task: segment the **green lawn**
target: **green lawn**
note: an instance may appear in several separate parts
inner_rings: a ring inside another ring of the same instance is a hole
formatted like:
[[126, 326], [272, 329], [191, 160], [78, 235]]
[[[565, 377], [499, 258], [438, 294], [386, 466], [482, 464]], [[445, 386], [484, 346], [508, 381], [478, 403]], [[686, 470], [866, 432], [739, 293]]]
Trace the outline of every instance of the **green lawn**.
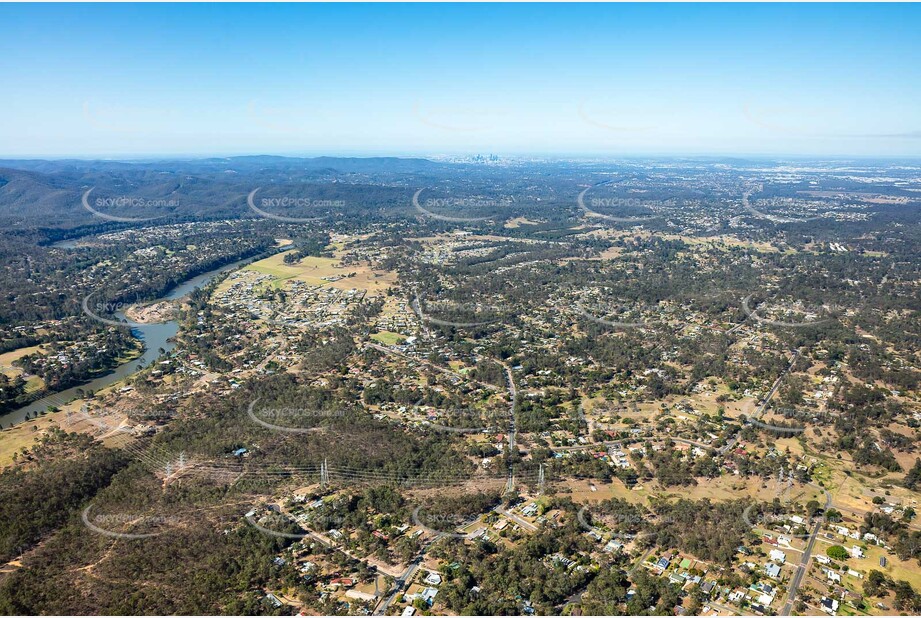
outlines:
[[386, 345], [395, 345], [401, 343], [404, 339], [402, 335], [387, 331], [381, 331], [371, 335], [371, 338], [380, 343]]

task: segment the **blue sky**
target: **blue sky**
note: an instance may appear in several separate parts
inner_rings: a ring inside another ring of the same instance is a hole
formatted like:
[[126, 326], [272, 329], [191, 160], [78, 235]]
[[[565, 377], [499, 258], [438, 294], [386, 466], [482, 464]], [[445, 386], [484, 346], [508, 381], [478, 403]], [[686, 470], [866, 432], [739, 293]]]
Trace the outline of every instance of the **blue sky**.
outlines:
[[132, 156], [240, 154], [445, 154], [478, 153], [555, 155], [716, 154], [921, 155], [921, 5], [669, 5], [528, 4], [500, 5], [159, 5], [0, 5], [0, 156]]

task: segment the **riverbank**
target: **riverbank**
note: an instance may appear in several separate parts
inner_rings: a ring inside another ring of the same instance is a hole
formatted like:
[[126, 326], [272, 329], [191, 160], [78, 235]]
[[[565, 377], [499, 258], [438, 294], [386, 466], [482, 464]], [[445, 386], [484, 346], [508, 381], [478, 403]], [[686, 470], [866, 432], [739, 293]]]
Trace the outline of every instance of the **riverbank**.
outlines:
[[[0, 424], [7, 428], [39, 416], [50, 408], [61, 408], [69, 402], [79, 398], [85, 390], [97, 392], [122, 381], [152, 363], [160, 357], [160, 350], [169, 353], [175, 346], [174, 339], [178, 332], [179, 326], [177, 320], [173, 319], [164, 322], [152, 323], [137, 322], [131, 329], [133, 336], [141, 342], [142, 352], [137, 356], [118, 365], [114, 369], [88, 382], [42, 397], [27, 405], [6, 413], [0, 416]], [[160, 299], [139, 306], [135, 310], [145, 317], [152, 319], [154, 314], [165, 314], [165, 306], [175, 307], [177, 301], [190, 293], [195, 289], [204, 287], [217, 277], [237, 269], [253, 261], [255, 257], [247, 257], [195, 276], [176, 286]], [[122, 319], [128, 316], [120, 315]]]
[[[135, 339], [131, 348], [126, 349], [112, 362], [111, 366], [94, 371], [78, 382], [60, 391], [48, 391], [43, 380], [39, 376], [29, 375], [27, 382], [26, 397], [21, 398], [14, 409], [0, 411], [0, 425], [5, 416], [32, 406], [38, 401], [50, 398], [62, 393], [86, 387], [95, 381], [108, 375], [120, 366], [138, 359], [145, 353], [143, 342]], [[47, 354], [46, 343], [12, 351], [3, 356], [20, 358], [29, 354]], [[18, 366], [0, 364], [0, 370], [9, 375], [26, 375]], [[31, 414], [29, 419], [22, 420], [31, 420], [48, 409], [38, 410]]]
[[175, 301], [167, 300], [149, 304], [132, 306], [125, 310], [125, 315], [127, 319], [133, 322], [143, 324], [152, 324], [168, 322], [176, 319], [178, 312], [177, 304]]

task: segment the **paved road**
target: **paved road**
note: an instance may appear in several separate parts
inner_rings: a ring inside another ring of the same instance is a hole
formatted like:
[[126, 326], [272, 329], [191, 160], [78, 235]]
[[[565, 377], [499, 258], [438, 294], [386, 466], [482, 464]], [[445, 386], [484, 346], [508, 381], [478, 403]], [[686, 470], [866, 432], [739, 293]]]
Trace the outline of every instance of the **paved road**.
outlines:
[[730, 608], [717, 603], [710, 601], [704, 603], [705, 606], [709, 606], [714, 609], [725, 612], [732, 616], [739, 615], [739, 610]]
[[366, 557], [361, 557], [344, 548], [338, 546], [328, 537], [320, 533], [312, 531], [308, 531], [308, 536], [326, 547], [344, 554], [350, 558], [376, 568], [377, 571], [393, 577], [399, 577], [400, 573], [394, 571], [378, 560], [373, 560]]
[[503, 515], [521, 527], [530, 531], [537, 531], [538, 527], [532, 523], [525, 520], [515, 514], [501, 508], [501, 505], [494, 507], [494, 511]]
[[[511, 367], [503, 361], [496, 359], [496, 362], [501, 365], [504, 369], [507, 377], [508, 387], [510, 397], [509, 426], [508, 425], [510, 454], [512, 450], [517, 448], [516, 437], [517, 430], [516, 425], [516, 415], [515, 410], [518, 397], [518, 393]], [[510, 468], [510, 474], [513, 472]]]
[[731, 328], [730, 330], [726, 331], [726, 334], [732, 334], [742, 327], [743, 326], [744, 326], [747, 321], [748, 316], [746, 316], [741, 322]]
[[429, 546], [436, 541], [442, 538], [443, 534], [438, 534], [423, 545], [419, 553], [416, 557], [408, 566], [406, 570], [401, 577], [395, 580], [393, 592], [375, 609], [374, 614], [381, 616], [386, 615], [387, 610], [392, 603], [396, 600], [407, 586], [408, 586], [424, 558], [425, 553]]
[[[814, 524], [807, 544], [805, 550], [802, 555], [800, 563], [797, 567], [788, 590], [787, 600], [780, 613], [781, 616], [787, 616], [791, 615], [792, 610], [796, 594], [806, 574], [819, 531], [823, 523], [819, 521]], [[827, 490], [823, 490], [826, 497], [824, 508], [826, 511], [832, 506], [832, 496]]]
[[641, 557], [631, 568], [628, 572], [628, 575], [631, 576], [645, 563], [648, 558], [654, 551], [656, 547], [652, 547], [645, 552]]
[[[754, 414], [750, 418], [760, 419], [766, 410], [772, 398], [776, 393], [784, 377], [790, 372], [800, 356], [800, 350], [794, 352], [793, 358], [789, 365], [780, 375], [776, 380], [762, 403]], [[739, 442], [739, 436], [737, 435], [730, 440], [720, 451], [720, 454], [723, 455], [734, 447]]]
[[419, 554], [410, 564], [404, 574], [399, 578], [395, 580], [394, 589], [390, 596], [387, 597], [379, 607], [375, 610], [374, 615], [386, 615], [387, 610], [392, 603], [397, 599], [402, 592], [405, 586], [410, 582], [422, 559], [422, 554]]
[[[366, 346], [383, 353], [394, 356], [413, 362], [419, 363], [427, 366], [435, 370], [463, 381], [471, 381], [470, 379], [458, 373], [444, 367], [438, 365], [426, 359], [419, 358], [412, 356], [386, 346], [370, 342], [366, 342]], [[495, 390], [495, 386], [484, 383], [478, 383]]]
[[797, 567], [790, 584], [787, 599], [779, 615], [784, 616], [790, 616], [792, 611], [796, 593], [807, 571], [809, 562], [815, 543], [818, 532], [821, 527], [821, 522], [817, 522], [814, 526], [808, 543], [804, 552], [800, 563]]
[[648, 434], [635, 434], [628, 438], [580, 445], [556, 447], [552, 447], [551, 450], [556, 451], [573, 451], [596, 448], [597, 449], [610, 446], [619, 445], [623, 443], [638, 440], [643, 440], [653, 438], [665, 441], [669, 439], [674, 442], [687, 444], [705, 449], [714, 448], [710, 445], [688, 439], [658, 434], [650, 433]]

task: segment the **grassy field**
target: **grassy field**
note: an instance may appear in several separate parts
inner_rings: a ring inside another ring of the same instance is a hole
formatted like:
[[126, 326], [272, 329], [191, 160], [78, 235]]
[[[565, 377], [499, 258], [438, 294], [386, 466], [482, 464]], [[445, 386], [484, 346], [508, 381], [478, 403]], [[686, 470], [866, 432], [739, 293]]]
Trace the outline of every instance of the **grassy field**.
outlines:
[[[243, 269], [269, 275], [275, 278], [271, 285], [281, 287], [288, 281], [295, 280], [305, 282], [309, 284], [335, 287], [341, 289], [359, 289], [371, 292], [382, 292], [390, 285], [396, 282], [396, 274], [384, 271], [375, 271], [366, 264], [352, 264], [345, 267], [340, 266], [339, 258], [306, 257], [296, 264], [284, 264], [284, 256], [291, 252], [283, 252], [249, 265]], [[338, 277], [344, 277], [337, 281], [326, 281], [324, 277]]]
[[538, 222], [530, 220], [524, 217], [517, 217], [507, 221], [503, 227], [512, 229], [520, 227], [523, 225], [536, 225]]
[[403, 336], [399, 334], [388, 331], [381, 331], [371, 335], [371, 338], [380, 343], [386, 345], [395, 345], [399, 343], [403, 340]]
[[12, 362], [21, 358], [24, 356], [40, 351], [41, 346], [37, 345], [28, 347], [20, 348], [1, 354], [0, 355], [0, 369], [6, 369], [13, 368]]
[[[901, 560], [881, 547], [849, 539], [845, 540], [830, 541], [820, 538], [821, 542], [816, 545], [815, 554], [820, 555], [827, 555], [826, 550], [832, 545], [841, 545], [848, 549], [855, 544], [864, 548], [865, 557], [857, 559], [849, 558], [843, 562], [848, 568], [868, 574], [870, 570], [879, 570], [894, 580], [901, 580], [908, 581], [916, 590], [921, 588], [921, 571], [918, 567], [917, 560]], [[887, 557], [887, 567], [881, 567], [879, 563], [880, 557]], [[854, 588], [859, 590], [862, 586], [858, 585]]]
[[[16, 349], [6, 353], [0, 354], [0, 372], [11, 378], [22, 375], [23, 371], [18, 367], [13, 366], [13, 361], [17, 360], [27, 355], [37, 352], [42, 352], [41, 347], [37, 345], [28, 347]], [[40, 390], [44, 388], [44, 381], [35, 375], [27, 379], [26, 388], [26, 393], [31, 393]]]
[[0, 468], [13, 462], [13, 455], [22, 449], [31, 447], [40, 435], [52, 425], [47, 416], [35, 420], [19, 424], [11, 428], [0, 431]]
[[[872, 569], [881, 571], [896, 581], [901, 580], [908, 581], [917, 591], [921, 586], [921, 571], [916, 560], [901, 561], [897, 556], [888, 554], [885, 550], [878, 546], [868, 545], [865, 558], [859, 559], [851, 559], [847, 560], [848, 565], [856, 570], [868, 572]], [[879, 567], [879, 559], [882, 555], [887, 557], [887, 567]]]
[[[81, 418], [68, 418], [67, 413], [79, 411], [84, 402], [78, 398], [60, 407], [59, 411], [42, 415], [36, 418], [0, 430], [0, 469], [12, 463], [13, 455], [22, 449], [31, 447], [45, 433], [52, 427], [57, 426], [69, 432], [88, 433], [94, 434], [98, 433], [99, 426]], [[123, 422], [126, 418], [122, 413], [114, 412], [107, 415], [94, 417], [97, 422], [103, 421], [107, 425], [114, 427]], [[96, 392], [97, 398], [102, 398], [125, 385], [123, 381], [119, 381]], [[112, 436], [102, 437], [102, 442], [110, 446], [124, 441], [125, 434], [117, 433]], [[140, 349], [129, 353], [130, 358], [140, 357]]]
[[[673, 487], [656, 492], [659, 496], [672, 499], [683, 498], [694, 500], [707, 499], [720, 501], [737, 499], [743, 497], [750, 497], [770, 501], [774, 496], [778, 495], [784, 486], [779, 486], [774, 479], [765, 482], [758, 478], [750, 478], [746, 479], [728, 475], [724, 475], [713, 479], [698, 479], [698, 484], [694, 486], [677, 488]], [[816, 493], [810, 487], [790, 490], [782, 495], [782, 500], [796, 499], [797, 502], [804, 502], [811, 498], [806, 496]]]
[[[563, 485], [571, 491], [570, 496], [574, 502], [581, 503], [606, 500], [612, 498], [622, 498], [633, 503], [646, 504], [648, 493], [644, 488], [629, 489], [619, 479], [607, 484], [598, 481], [578, 480], [572, 479], [564, 482]], [[592, 486], [596, 488], [592, 492]]]
[[[114, 447], [123, 445], [126, 440], [134, 440], [125, 433], [115, 432], [102, 436], [98, 435], [100, 425], [116, 427], [122, 424], [127, 418], [123, 413], [115, 412], [104, 415], [94, 415], [92, 422], [82, 417], [68, 417], [68, 412], [79, 412], [83, 402], [79, 399], [63, 406], [60, 411], [45, 414], [39, 417], [13, 426], [0, 431], [0, 468], [10, 465], [14, 454], [24, 447], [29, 448], [52, 427], [59, 427], [67, 432], [87, 433], [95, 435], [107, 446]], [[119, 388], [124, 384], [120, 382], [116, 384]], [[109, 392], [112, 387], [108, 387], [104, 392]]]
[[329, 282], [322, 281], [321, 277], [343, 274], [343, 269], [334, 267], [338, 264], [338, 260], [331, 258], [307, 257], [296, 264], [284, 264], [284, 258], [289, 252], [283, 252], [244, 267], [244, 269], [270, 275], [275, 278], [274, 285], [279, 288], [285, 281], [294, 279], [307, 282], [316, 285], [324, 285]]
[[36, 376], [31, 376], [26, 380], [25, 391], [28, 394], [30, 394], [41, 390], [45, 388], [44, 381], [40, 377]]

